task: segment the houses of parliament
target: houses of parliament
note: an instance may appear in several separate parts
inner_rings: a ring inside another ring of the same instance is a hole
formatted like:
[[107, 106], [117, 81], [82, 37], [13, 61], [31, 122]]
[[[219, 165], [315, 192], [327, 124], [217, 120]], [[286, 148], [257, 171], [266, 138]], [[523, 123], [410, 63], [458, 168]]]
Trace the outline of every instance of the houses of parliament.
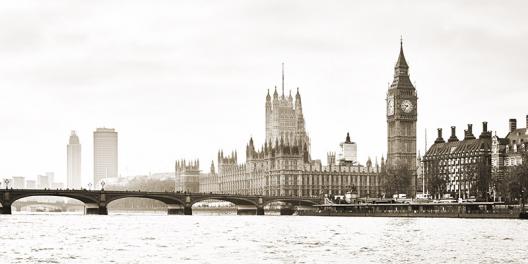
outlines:
[[387, 165], [404, 163], [411, 169], [416, 169], [416, 136], [417, 102], [416, 90], [409, 79], [407, 63], [400, 44], [400, 52], [394, 70], [394, 80], [387, 93], [387, 108], [388, 148], [387, 159], [381, 158], [381, 162], [368, 160], [363, 163], [358, 162], [356, 156], [356, 143], [352, 142], [348, 133], [341, 145], [339, 158], [332, 152], [328, 153], [326, 166], [321, 161], [313, 158], [310, 150], [311, 140], [306, 129], [300, 90], [296, 88], [295, 99], [290, 92], [285, 95], [284, 78], [284, 67], [282, 73], [282, 85], [279, 93], [276, 86], [271, 96], [269, 89], [265, 101], [265, 121], [266, 137], [262, 145], [257, 145], [252, 137], [246, 144], [245, 162], [240, 162], [238, 155], [235, 151], [228, 153], [222, 150], [218, 151], [216, 165], [212, 161], [209, 173], [200, 173], [199, 162], [177, 161], [176, 166], [176, 191], [230, 193], [264, 195], [309, 196], [325, 194], [343, 194], [350, 191], [362, 197], [378, 197], [382, 194], [380, 174]]

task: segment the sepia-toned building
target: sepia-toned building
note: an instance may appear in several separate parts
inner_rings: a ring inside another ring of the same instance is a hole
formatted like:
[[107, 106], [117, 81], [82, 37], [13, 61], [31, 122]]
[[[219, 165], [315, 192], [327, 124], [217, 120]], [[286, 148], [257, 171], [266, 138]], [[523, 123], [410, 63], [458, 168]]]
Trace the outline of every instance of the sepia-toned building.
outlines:
[[473, 134], [472, 125], [468, 123], [468, 128], [464, 132], [464, 136], [463, 140], [459, 140], [456, 135], [456, 128], [451, 126], [451, 135], [446, 142], [442, 136], [442, 129], [438, 128], [438, 136], [434, 143], [427, 151], [423, 158], [423, 165], [426, 188], [435, 198], [475, 198], [483, 200], [488, 198], [491, 185], [491, 132], [487, 130], [487, 122], [483, 122], [483, 131], [477, 139]]
[[[517, 119], [509, 119], [509, 132], [503, 139], [496, 135], [492, 136], [492, 179], [494, 183], [498, 184], [502, 183], [505, 175], [512, 168], [523, 163], [523, 155], [528, 154], [528, 114], [526, 117], [526, 128], [517, 128]], [[498, 186], [494, 186], [494, 197], [501, 200], [508, 194]]]
[[200, 175], [199, 160], [188, 161], [186, 160], [180, 160], [176, 161], [175, 168], [175, 191], [186, 192], [192, 192], [194, 193], [199, 192], [199, 181]]
[[71, 131], [71, 134], [69, 138], [69, 142], [67, 146], [67, 180], [66, 184], [67, 188], [73, 188], [77, 189], [81, 188], [81, 145], [78, 137], [75, 131]]
[[386, 105], [387, 103], [387, 131], [388, 135], [387, 146], [388, 151], [387, 156], [387, 165], [392, 166], [403, 166], [412, 171], [416, 171], [416, 134], [417, 112], [418, 114], [417, 103], [418, 98], [416, 90], [410, 79], [409, 72], [409, 67], [404, 55], [402, 42], [400, 42], [400, 51], [398, 59], [394, 68], [394, 78], [387, 92]]
[[[298, 87], [294, 100], [290, 91], [289, 96], [285, 96], [284, 89], [284, 67], [282, 73], [282, 93], [279, 97], [276, 86], [272, 97], [268, 91], [265, 104], [265, 118], [266, 138], [259, 150], [251, 137], [246, 147], [246, 163], [239, 163], [236, 151], [225, 155], [221, 149], [218, 153], [218, 172], [200, 176], [200, 190], [216, 190], [223, 193], [308, 196], [319, 195], [323, 193], [340, 194], [352, 191], [363, 197], [376, 197], [382, 195], [380, 173], [384, 170], [385, 162], [382, 157], [381, 166], [373, 165], [370, 159], [363, 165], [357, 161], [357, 144], [351, 141], [348, 134], [341, 147], [337, 160], [334, 152], [327, 153], [328, 163], [324, 167], [320, 160], [312, 160], [310, 148], [311, 142], [305, 127], [305, 120], [303, 114], [301, 96]], [[394, 70], [394, 79], [387, 93], [387, 115], [388, 147], [387, 164], [392, 166], [403, 165], [413, 173], [412, 185], [416, 185], [416, 172], [417, 166], [416, 147], [417, 98], [416, 89], [410, 80], [408, 71], [409, 67], [403, 53], [403, 46], [400, 41], [400, 51]]]
[[304, 196], [317, 196], [324, 193], [337, 194], [344, 194], [348, 191], [353, 191], [364, 197], [377, 197], [380, 193], [378, 176], [380, 169], [379, 165], [373, 166], [370, 160], [364, 166], [357, 163], [355, 143], [351, 142], [348, 134], [343, 146], [344, 151], [342, 161], [336, 165], [334, 153], [333, 159], [327, 166], [323, 166], [320, 160], [312, 160], [310, 152], [310, 139], [304, 125], [305, 121], [302, 112], [301, 96], [298, 88], [294, 101], [290, 91], [288, 98], [284, 94], [284, 73], [283, 75], [283, 91], [280, 97], [275, 89], [272, 99], [268, 92], [265, 105], [266, 113], [266, 139], [261, 148], [257, 149], [252, 137], [246, 147], [246, 163], [239, 163], [237, 152], [226, 154], [220, 149], [217, 158], [218, 170], [216, 174], [212, 163], [210, 173], [200, 176], [200, 192], [212, 192], [269, 195]]
[[199, 192], [206, 193], [219, 193], [220, 191], [218, 178], [218, 174], [216, 173], [215, 168], [214, 161], [212, 161], [211, 164], [209, 173], [205, 174], [206, 173], [201, 173], [199, 177]]
[[93, 133], [94, 147], [94, 151], [93, 155], [94, 159], [94, 183], [94, 188], [98, 188], [101, 186], [100, 183], [104, 178], [114, 178], [118, 177], [118, 133], [112, 128], [97, 128]]
[[378, 177], [380, 166], [373, 166], [369, 159], [366, 166], [349, 164], [341, 165], [330, 164], [324, 167], [319, 160], [308, 160], [308, 149], [297, 141], [293, 145], [285, 144], [284, 140], [274, 143], [267, 142], [260, 150], [256, 150], [252, 139], [250, 139], [246, 153], [246, 163], [238, 164], [236, 156], [230, 155], [225, 156], [221, 150], [218, 155], [219, 165], [218, 179], [220, 192], [227, 193], [296, 196], [317, 196], [324, 193], [335, 194], [344, 194], [348, 191], [353, 191], [363, 197], [376, 197], [380, 194]]

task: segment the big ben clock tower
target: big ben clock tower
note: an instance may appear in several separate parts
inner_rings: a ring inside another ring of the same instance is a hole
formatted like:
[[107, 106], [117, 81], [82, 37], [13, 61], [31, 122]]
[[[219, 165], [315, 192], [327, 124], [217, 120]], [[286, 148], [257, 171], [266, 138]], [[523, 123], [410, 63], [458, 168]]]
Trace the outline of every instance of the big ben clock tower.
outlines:
[[416, 90], [410, 80], [408, 72], [408, 66], [403, 53], [402, 40], [400, 43], [400, 53], [395, 68], [394, 79], [388, 90], [386, 99], [387, 107], [388, 146], [387, 162], [389, 166], [406, 165], [408, 169], [415, 171], [416, 167], [416, 133], [417, 111], [417, 95]]

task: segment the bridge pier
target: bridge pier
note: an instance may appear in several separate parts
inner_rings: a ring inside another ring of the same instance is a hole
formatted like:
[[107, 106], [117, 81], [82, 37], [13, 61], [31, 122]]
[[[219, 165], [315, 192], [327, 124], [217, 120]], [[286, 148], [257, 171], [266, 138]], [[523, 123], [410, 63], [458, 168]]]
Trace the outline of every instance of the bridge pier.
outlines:
[[258, 209], [256, 206], [252, 205], [237, 205], [237, 215], [257, 215], [258, 211]]
[[108, 215], [108, 210], [106, 206], [107, 205], [93, 206], [93, 205], [91, 206], [87, 204], [86, 207], [85, 214], [90, 215]]
[[264, 208], [265, 207], [259, 206], [258, 206], [256, 210], [256, 215], [265, 215]]
[[167, 208], [168, 215], [184, 215], [185, 213], [185, 209], [184, 205], [180, 204], [169, 204], [167, 205], [168, 209]]
[[11, 204], [7, 205], [2, 205], [2, 207], [0, 209], [0, 214], [12, 214], [11, 205]]
[[290, 204], [285, 204], [280, 206], [280, 215], [293, 215], [295, 211], [295, 207]]
[[168, 215], [192, 215], [192, 207], [190, 206], [185, 206], [181, 204], [169, 204], [167, 205], [168, 209]]

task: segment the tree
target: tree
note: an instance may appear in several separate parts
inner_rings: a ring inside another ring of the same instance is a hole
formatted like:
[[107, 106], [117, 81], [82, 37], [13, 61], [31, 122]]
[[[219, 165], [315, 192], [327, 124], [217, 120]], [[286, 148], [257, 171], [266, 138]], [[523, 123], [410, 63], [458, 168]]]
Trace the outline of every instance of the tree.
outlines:
[[382, 181], [382, 186], [385, 193], [390, 195], [393, 194], [399, 194], [404, 193], [410, 196], [414, 194], [412, 188], [413, 184], [414, 174], [405, 164], [399, 164], [395, 166], [389, 166], [386, 170], [382, 171], [381, 175]]
[[521, 195], [525, 196], [528, 189], [528, 153], [524, 153], [522, 157], [522, 164], [515, 166], [511, 167], [505, 175], [504, 178], [504, 184], [506, 185], [508, 192], [508, 201], [519, 201], [524, 198]]

